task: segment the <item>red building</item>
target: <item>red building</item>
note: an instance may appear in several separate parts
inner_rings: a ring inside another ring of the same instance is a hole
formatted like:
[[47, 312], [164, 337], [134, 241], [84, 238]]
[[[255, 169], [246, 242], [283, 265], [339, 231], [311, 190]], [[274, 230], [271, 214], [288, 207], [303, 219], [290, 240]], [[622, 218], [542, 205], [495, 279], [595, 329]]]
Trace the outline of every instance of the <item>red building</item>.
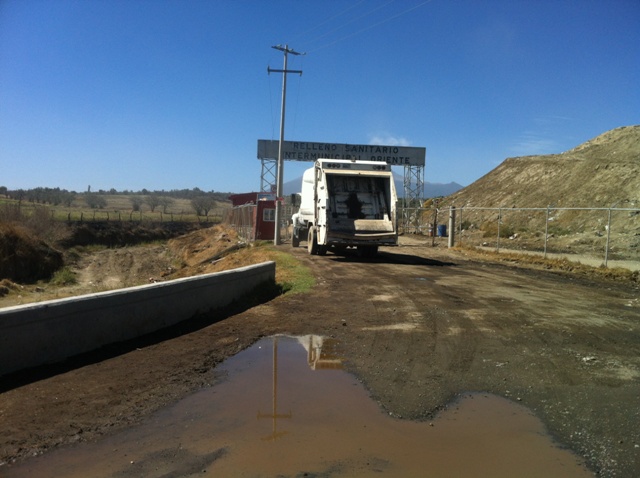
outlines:
[[[248, 193], [236, 194], [229, 197], [234, 207], [234, 216], [243, 218], [244, 226], [251, 226], [250, 238], [253, 240], [273, 240], [275, 231], [275, 194], [260, 192], [252, 192]], [[240, 212], [244, 207], [248, 210]], [[236, 219], [236, 223], [241, 222]]]

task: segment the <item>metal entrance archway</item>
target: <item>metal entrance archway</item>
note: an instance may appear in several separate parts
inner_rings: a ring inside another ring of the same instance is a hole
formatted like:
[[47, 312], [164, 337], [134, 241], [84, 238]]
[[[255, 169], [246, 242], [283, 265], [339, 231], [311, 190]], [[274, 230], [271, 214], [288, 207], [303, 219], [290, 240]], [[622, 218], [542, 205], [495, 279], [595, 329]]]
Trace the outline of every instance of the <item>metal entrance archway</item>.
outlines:
[[[365, 145], [293, 141], [283, 141], [283, 161], [296, 161], [313, 162], [319, 158], [368, 160], [381, 161], [391, 165], [404, 167], [404, 206], [421, 206], [423, 201], [424, 171], [426, 152], [426, 148], [422, 147], [391, 146], [385, 145]], [[258, 140], [258, 159], [262, 160], [260, 186], [262, 192], [268, 192], [272, 193], [276, 191], [277, 171], [277, 162], [279, 142], [271, 140]]]

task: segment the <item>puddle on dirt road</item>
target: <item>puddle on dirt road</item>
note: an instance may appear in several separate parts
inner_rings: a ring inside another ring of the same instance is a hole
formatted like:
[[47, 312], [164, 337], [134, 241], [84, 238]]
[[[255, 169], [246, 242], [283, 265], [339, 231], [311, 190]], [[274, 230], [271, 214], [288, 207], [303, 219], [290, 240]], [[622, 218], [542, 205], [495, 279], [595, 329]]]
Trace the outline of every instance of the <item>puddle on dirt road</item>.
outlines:
[[262, 340], [249, 349], [226, 361], [221, 367], [229, 375], [223, 383], [199, 392], [156, 414], [140, 426], [99, 441], [53, 452], [18, 466], [3, 467], [7, 476], [54, 477], [123, 477], [208, 476], [294, 476], [351, 477], [376, 475], [411, 477], [469, 477], [473, 476], [510, 477], [516, 476], [573, 477], [593, 476], [582, 466], [578, 457], [566, 450], [558, 448], [546, 434], [540, 421], [523, 407], [498, 397], [484, 394], [468, 395], [429, 423], [418, 423], [392, 418], [383, 413], [353, 376], [343, 371], [329, 339], [312, 336], [293, 338], [280, 336]]

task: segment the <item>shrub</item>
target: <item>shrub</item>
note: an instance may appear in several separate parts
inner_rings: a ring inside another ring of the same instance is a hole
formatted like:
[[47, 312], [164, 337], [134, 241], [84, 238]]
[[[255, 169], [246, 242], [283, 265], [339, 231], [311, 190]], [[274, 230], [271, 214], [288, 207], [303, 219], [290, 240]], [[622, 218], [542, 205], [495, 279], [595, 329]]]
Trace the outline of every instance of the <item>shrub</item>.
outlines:
[[60, 286], [76, 284], [77, 280], [74, 272], [67, 267], [64, 267], [55, 272], [51, 281], [52, 285]]
[[6, 278], [21, 282], [30, 282], [48, 278], [63, 264], [63, 258], [61, 253], [52, 248], [30, 230], [19, 224], [0, 223], [0, 278]]
[[[496, 237], [498, 234], [498, 226], [497, 222], [490, 222], [488, 223], [483, 223], [480, 228], [484, 232], [483, 237]], [[500, 226], [500, 238], [508, 238], [512, 236], [515, 232], [514, 228], [510, 225], [503, 222]]]
[[103, 196], [93, 193], [86, 193], [84, 197], [85, 201], [90, 208], [94, 209], [98, 209], [98, 208], [102, 209], [107, 206], [107, 201]]

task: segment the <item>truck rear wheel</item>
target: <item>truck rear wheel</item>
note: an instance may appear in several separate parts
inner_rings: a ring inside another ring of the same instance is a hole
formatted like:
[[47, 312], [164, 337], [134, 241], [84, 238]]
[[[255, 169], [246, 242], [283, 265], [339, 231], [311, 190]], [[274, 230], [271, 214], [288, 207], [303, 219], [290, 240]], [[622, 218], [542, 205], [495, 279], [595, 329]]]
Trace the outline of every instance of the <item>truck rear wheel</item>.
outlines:
[[316, 229], [314, 225], [309, 228], [308, 239], [308, 251], [310, 255], [317, 255], [318, 253], [318, 249]]
[[292, 242], [291, 240], [292, 247], [296, 248], [299, 246], [300, 240], [298, 235], [294, 232], [292, 236]]

